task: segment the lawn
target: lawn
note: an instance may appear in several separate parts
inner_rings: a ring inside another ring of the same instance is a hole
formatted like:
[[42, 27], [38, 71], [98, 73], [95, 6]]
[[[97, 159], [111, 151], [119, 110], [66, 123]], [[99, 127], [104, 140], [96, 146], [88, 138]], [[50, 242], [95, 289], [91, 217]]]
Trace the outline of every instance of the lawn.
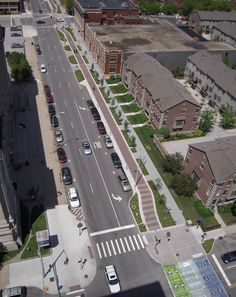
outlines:
[[86, 56], [84, 55], [83, 54], [83, 58], [86, 64], [89, 64], [89, 62]]
[[209, 253], [212, 249], [214, 241], [214, 239], [208, 239], [204, 241], [203, 244], [202, 243], [204, 249], [206, 253]]
[[132, 212], [137, 225], [138, 225], [138, 226], [140, 230], [140, 232], [145, 232], [146, 230], [146, 228], [142, 221], [142, 219], [140, 213], [139, 207], [138, 196], [136, 193], [135, 196], [134, 194], [130, 201], [130, 207]]
[[104, 87], [101, 87], [99, 88], [106, 102], [106, 103], [110, 103], [110, 102], [109, 98], [105, 92], [105, 91]]
[[74, 55], [72, 55], [68, 57], [69, 60], [71, 64], [77, 64], [77, 61]]
[[116, 100], [120, 103], [126, 103], [130, 102], [134, 100], [134, 96], [130, 93], [127, 93], [127, 94], [119, 96], [116, 96]]
[[120, 117], [118, 116], [114, 107], [110, 107], [111, 113], [112, 111], [113, 116], [115, 119], [118, 125], [121, 125], [122, 123], [122, 121]]
[[61, 41], [65, 41], [66, 39], [64, 33], [63, 33], [59, 30], [57, 28], [57, 31], [59, 38]]
[[156, 209], [159, 219], [161, 223], [162, 227], [166, 227], [175, 225], [175, 222], [170, 213], [166, 211], [167, 207], [166, 206], [165, 201], [156, 188], [154, 183], [153, 181], [149, 181], [149, 185], [151, 188], [154, 195]]
[[75, 69], [75, 75], [79, 83], [80, 82], [84, 80], [83, 72], [82, 74], [81, 70], [77, 69], [76, 71]]
[[113, 94], [119, 94], [126, 93], [128, 91], [126, 87], [121, 83], [119, 84], [114, 86], [110, 86], [110, 88]]
[[81, 51], [82, 51], [82, 49], [78, 44], [77, 46], [78, 50]]
[[144, 123], [148, 120], [147, 116], [143, 113], [139, 113], [139, 114], [128, 116], [127, 117], [127, 118], [131, 125], [139, 124], [143, 124]]
[[133, 142], [132, 139], [131, 140], [128, 134], [128, 131], [122, 130], [122, 133], [125, 138], [127, 143], [128, 143], [128, 146], [133, 148], [134, 147], [135, 147]]
[[218, 211], [221, 217], [227, 226], [228, 225], [236, 223], [236, 216], [233, 216], [231, 209], [234, 203], [231, 203], [227, 204], [218, 206]]
[[71, 47], [69, 45], [65, 45], [64, 48], [66, 51], [71, 51]]
[[136, 159], [137, 163], [138, 163], [141, 170], [144, 175], [148, 175], [149, 173], [145, 166], [145, 165], [141, 159]]
[[98, 72], [94, 70], [90, 70], [91, 73], [93, 77], [97, 84], [99, 84], [100, 83], [99, 74]]
[[65, 28], [71, 35], [74, 41], [76, 41], [76, 39], [73, 32], [72, 28], [68, 26], [68, 27]]
[[121, 82], [121, 77], [122, 76], [118, 75], [117, 76], [111, 75], [109, 79], [106, 79], [107, 84], [115, 84]]
[[133, 104], [125, 105], [121, 105], [121, 107], [124, 113], [125, 113], [139, 112], [140, 111], [140, 107], [135, 103], [131, 103]]

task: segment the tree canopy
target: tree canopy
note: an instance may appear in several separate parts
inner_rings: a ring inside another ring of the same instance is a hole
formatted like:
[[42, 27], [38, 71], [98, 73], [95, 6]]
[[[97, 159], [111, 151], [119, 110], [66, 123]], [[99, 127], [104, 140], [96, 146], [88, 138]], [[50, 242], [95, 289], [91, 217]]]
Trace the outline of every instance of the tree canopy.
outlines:
[[188, 197], [192, 196], [197, 189], [198, 188], [196, 182], [188, 175], [184, 173], [182, 174], [178, 174], [174, 175], [171, 181], [171, 186], [175, 191], [177, 195]]
[[207, 109], [203, 111], [200, 117], [200, 122], [199, 120], [198, 128], [204, 132], [209, 132], [212, 128], [213, 127], [215, 122], [214, 117], [214, 111], [211, 109]]
[[176, 174], [180, 173], [183, 169], [183, 156], [179, 153], [174, 153], [176, 154], [168, 155], [166, 156], [164, 160], [163, 158], [162, 164], [163, 170], [172, 174]]
[[11, 52], [13, 53], [8, 53], [6, 56], [11, 69], [11, 75], [14, 79], [16, 81], [22, 81], [30, 78], [31, 76], [31, 68], [26, 58], [25, 54], [16, 52]]
[[236, 122], [236, 118], [234, 112], [228, 109], [225, 109], [222, 115], [222, 118], [220, 123], [223, 129], [229, 129], [234, 127]]

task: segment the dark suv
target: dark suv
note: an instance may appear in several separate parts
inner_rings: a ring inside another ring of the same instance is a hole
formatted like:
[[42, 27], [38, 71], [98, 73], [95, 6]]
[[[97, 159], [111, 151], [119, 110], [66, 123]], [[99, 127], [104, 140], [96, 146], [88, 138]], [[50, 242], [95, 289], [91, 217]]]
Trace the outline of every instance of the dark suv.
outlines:
[[91, 110], [91, 112], [94, 118], [94, 120], [99, 121], [97, 120], [101, 120], [101, 118], [99, 113], [96, 107], [92, 107]]
[[115, 153], [111, 153], [111, 158], [116, 169], [117, 168], [122, 168], [121, 160], [120, 159], [117, 153], [113, 152]]
[[63, 167], [61, 170], [61, 174], [62, 180], [65, 185], [71, 185], [73, 181], [72, 178], [71, 172], [69, 167]]
[[233, 252], [224, 253], [226, 254], [221, 255], [222, 261], [227, 264], [228, 263], [235, 261], [236, 261], [236, 251], [231, 251]]
[[98, 121], [97, 123], [97, 127], [100, 134], [102, 135], [106, 134], [106, 130], [104, 125], [102, 121]]
[[48, 111], [50, 116], [53, 115], [57, 114], [56, 113], [54, 105], [50, 104], [48, 106]]

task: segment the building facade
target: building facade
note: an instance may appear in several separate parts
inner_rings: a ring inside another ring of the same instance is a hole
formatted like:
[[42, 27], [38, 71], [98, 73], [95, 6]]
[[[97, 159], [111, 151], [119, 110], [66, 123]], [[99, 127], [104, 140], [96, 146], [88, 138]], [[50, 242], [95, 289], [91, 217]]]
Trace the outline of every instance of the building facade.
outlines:
[[122, 79], [129, 90], [134, 96], [139, 105], [147, 115], [150, 123], [157, 128], [167, 127], [171, 132], [188, 131], [193, 131], [197, 128], [197, 123], [200, 112], [200, 106], [197, 102], [185, 88], [180, 83], [176, 81], [172, 74], [156, 60], [150, 56], [145, 54], [133, 54], [124, 60], [122, 72]]
[[12, 14], [18, 14], [21, 10], [22, 5], [22, 1], [20, 0], [0, 0], [0, 13], [1, 15]]
[[192, 178], [198, 183], [198, 189], [196, 193], [204, 204], [208, 207], [211, 207], [221, 203], [232, 201], [236, 200], [236, 136], [233, 137], [219, 138], [213, 141], [193, 144], [189, 146], [185, 161], [185, 167], [184, 171], [192, 176]]
[[214, 26], [213, 26], [212, 30], [211, 39], [214, 40], [222, 42], [225, 42], [236, 48], [236, 23], [235, 23], [222, 22], [218, 24]]
[[224, 64], [222, 56], [217, 54], [211, 54], [205, 51], [200, 51], [188, 57], [185, 72], [186, 77], [194, 83], [196, 87], [200, 90], [209, 101], [210, 105], [214, 107], [219, 110], [229, 109], [236, 112], [236, 71], [230, 68]]

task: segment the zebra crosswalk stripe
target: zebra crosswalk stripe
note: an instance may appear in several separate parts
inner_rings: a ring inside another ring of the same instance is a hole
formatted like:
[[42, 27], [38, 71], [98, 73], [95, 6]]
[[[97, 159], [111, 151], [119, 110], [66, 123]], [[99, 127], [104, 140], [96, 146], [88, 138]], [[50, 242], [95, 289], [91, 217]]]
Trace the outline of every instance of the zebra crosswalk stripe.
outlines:
[[124, 237], [125, 242], [129, 252], [131, 251], [129, 246], [128, 241], [126, 237]]
[[115, 256], [117, 254], [115, 249], [114, 244], [112, 240], [110, 240], [110, 242]]
[[121, 254], [121, 251], [119, 246], [118, 241], [119, 240], [115, 239], [116, 244], [119, 254]]
[[141, 244], [142, 248], [144, 248], [144, 244], [141, 238], [140, 234], [138, 234], [138, 237]]
[[111, 256], [112, 255], [111, 252], [108, 242], [109, 241], [106, 241], [106, 245], [108, 250], [109, 255]]
[[101, 242], [101, 244], [105, 258], [107, 257], [107, 256], [103, 242]]
[[123, 242], [122, 238], [119, 238], [124, 252], [125, 254], [126, 252]]
[[134, 240], [139, 251], [140, 247], [139, 246], [136, 238], [134, 234], [133, 236]]
[[96, 245], [98, 252], [100, 260], [101, 259], [102, 259], [101, 251], [100, 250], [98, 242]]
[[131, 243], [133, 250], [135, 250], [135, 249], [131, 236], [129, 236], [129, 239]]

